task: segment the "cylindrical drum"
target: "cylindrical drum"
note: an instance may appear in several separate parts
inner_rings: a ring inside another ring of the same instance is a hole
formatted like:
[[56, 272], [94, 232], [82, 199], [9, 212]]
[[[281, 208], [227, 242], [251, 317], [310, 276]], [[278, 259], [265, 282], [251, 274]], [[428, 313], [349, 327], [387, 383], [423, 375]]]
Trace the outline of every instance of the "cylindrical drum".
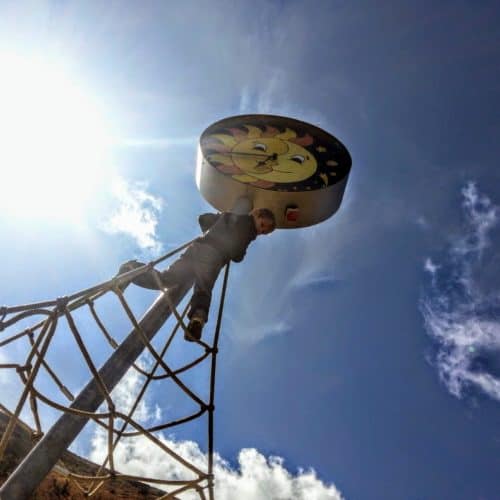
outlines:
[[295, 119], [271, 115], [240, 115], [221, 120], [208, 127], [201, 136], [199, 145], [196, 178], [197, 185], [204, 198], [219, 211], [229, 211], [243, 197], [249, 200], [251, 206], [269, 208], [274, 212], [278, 228], [293, 228], [309, 226], [321, 222], [335, 213], [340, 206], [352, 163], [350, 155], [345, 146], [336, 138], [318, 127]]

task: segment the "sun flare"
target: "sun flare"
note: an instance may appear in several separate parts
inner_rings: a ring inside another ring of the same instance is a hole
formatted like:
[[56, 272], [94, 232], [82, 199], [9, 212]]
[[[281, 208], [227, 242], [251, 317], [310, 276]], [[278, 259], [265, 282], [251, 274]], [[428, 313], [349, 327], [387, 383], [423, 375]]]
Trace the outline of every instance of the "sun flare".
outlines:
[[71, 79], [61, 67], [36, 60], [28, 60], [17, 56], [0, 54], [2, 77], [0, 81], [0, 132], [2, 139], [0, 149], [0, 206], [3, 216], [54, 219], [78, 222], [91, 200], [106, 165], [106, 145], [107, 131], [105, 123], [92, 99], [77, 82]]

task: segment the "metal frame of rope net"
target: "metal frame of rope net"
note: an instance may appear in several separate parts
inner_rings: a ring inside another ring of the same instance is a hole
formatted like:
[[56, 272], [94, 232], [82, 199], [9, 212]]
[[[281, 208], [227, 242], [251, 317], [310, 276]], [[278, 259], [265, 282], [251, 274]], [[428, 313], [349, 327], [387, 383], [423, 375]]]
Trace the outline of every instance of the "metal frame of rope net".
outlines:
[[[80, 416], [93, 421], [107, 430], [107, 456], [95, 476], [85, 476], [70, 472], [68, 476], [86, 496], [93, 496], [107, 479], [133, 480], [161, 485], [173, 489], [159, 498], [175, 498], [178, 494], [194, 489], [202, 500], [206, 500], [205, 489], [209, 494], [209, 499], [213, 500], [214, 407], [216, 363], [220, 330], [229, 273], [229, 263], [225, 268], [217, 319], [212, 346], [202, 341], [196, 341], [204, 349], [204, 353], [192, 361], [176, 369], [169, 368], [164, 358], [179, 328], [187, 330], [183, 321], [188, 305], [180, 315], [169, 299], [169, 293], [154, 273], [158, 285], [176, 319], [176, 323], [160, 352], [155, 349], [144, 333], [120, 289], [120, 285], [145, 272], [149, 272], [155, 266], [190, 245], [194, 240], [139, 268], [120, 275], [96, 286], [56, 300], [17, 306], [0, 308], [0, 332], [12, 327], [20, 321], [33, 316], [43, 315], [47, 318], [1, 341], [0, 348], [27, 337], [31, 348], [24, 364], [0, 364], [0, 369], [12, 369], [17, 372], [24, 387], [0, 442], [0, 461], [2, 459], [17, 422], [28, 398], [36, 429], [35, 439], [43, 435], [42, 427], [38, 411], [38, 400], [60, 411]], [[127, 316], [143, 342], [143, 346], [154, 359], [153, 368], [148, 372], [133, 362], [132, 367], [145, 377], [142, 387], [128, 414], [117, 411], [109, 390], [99, 374], [73, 318], [72, 312], [82, 307], [87, 306], [100, 331], [114, 350], [119, 346], [110, 334], [97, 313], [94, 302], [110, 291], [115, 293]], [[60, 316], [65, 318], [71, 331], [108, 407], [108, 411], [99, 413], [85, 411], [59, 404], [36, 389], [35, 384], [39, 372], [43, 368], [67, 400], [73, 401], [74, 397], [44, 358], [55, 334]], [[142, 435], [149, 439], [171, 457], [197, 476], [191, 480], [168, 480], [124, 474], [115, 471], [113, 452], [121, 438]], [[143, 427], [132, 418], [151, 381], [170, 378], [184, 393], [200, 406], [200, 410], [188, 416], [148, 428]], [[169, 448], [152, 433], [182, 424], [202, 416], [208, 412], [208, 429], [207, 472], [203, 472]], [[211, 356], [208, 404], [186, 386], [178, 376], [202, 362]], [[116, 419], [124, 423], [116, 428]], [[156, 373], [160, 367], [164, 373]], [[126, 431], [129, 426], [135, 430]]]

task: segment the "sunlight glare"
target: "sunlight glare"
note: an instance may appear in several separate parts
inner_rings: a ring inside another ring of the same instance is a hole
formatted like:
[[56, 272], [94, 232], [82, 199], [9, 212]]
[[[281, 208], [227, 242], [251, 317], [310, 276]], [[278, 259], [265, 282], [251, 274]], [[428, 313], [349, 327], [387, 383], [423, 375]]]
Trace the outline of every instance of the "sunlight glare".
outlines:
[[96, 189], [102, 180], [107, 161], [106, 157], [107, 133], [105, 123], [91, 97], [74, 81], [65, 74], [63, 68], [36, 60], [29, 60], [13, 55], [0, 55], [2, 67], [2, 78], [0, 82], [0, 132], [2, 139], [0, 150], [0, 207], [3, 216], [51, 219], [77, 222], [82, 219]]

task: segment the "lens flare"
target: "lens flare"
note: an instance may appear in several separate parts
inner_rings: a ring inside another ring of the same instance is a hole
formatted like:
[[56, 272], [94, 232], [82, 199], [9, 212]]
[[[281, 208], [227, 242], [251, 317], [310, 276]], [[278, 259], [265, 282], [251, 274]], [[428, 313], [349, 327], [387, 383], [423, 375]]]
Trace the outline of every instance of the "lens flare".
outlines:
[[107, 127], [95, 102], [79, 83], [68, 76], [60, 66], [43, 61], [24, 58], [9, 54], [0, 54], [2, 77], [0, 81], [0, 132], [2, 139], [0, 150], [0, 208], [4, 216], [40, 219], [61, 219], [74, 222], [81, 218], [103, 176], [107, 163], [106, 153], [108, 141]]

